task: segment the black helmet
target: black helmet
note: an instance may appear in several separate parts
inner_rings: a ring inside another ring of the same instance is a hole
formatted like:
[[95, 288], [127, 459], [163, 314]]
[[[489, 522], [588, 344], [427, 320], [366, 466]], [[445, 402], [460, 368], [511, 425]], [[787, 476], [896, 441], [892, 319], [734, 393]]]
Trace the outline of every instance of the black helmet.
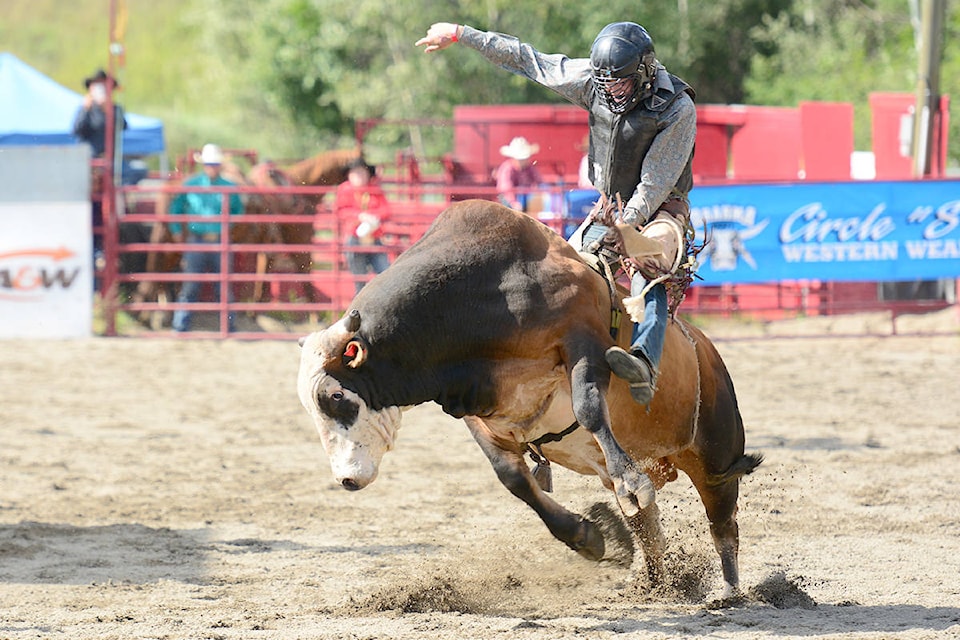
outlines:
[[[641, 94], [648, 91], [656, 70], [656, 58], [652, 39], [643, 27], [633, 22], [616, 22], [604, 27], [597, 36], [592, 46], [590, 58], [594, 82], [602, 103], [614, 113], [622, 113], [633, 107]], [[619, 81], [631, 78], [635, 80], [632, 89], [626, 93], [610, 90]]]

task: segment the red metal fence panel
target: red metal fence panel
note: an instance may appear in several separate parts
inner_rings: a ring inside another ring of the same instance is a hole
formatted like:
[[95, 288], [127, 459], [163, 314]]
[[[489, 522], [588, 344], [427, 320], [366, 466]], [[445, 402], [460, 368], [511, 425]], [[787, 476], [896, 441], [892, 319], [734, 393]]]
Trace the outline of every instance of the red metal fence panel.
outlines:
[[[374, 276], [353, 274], [347, 267], [347, 252], [386, 251], [391, 262], [422, 235], [441, 211], [463, 195], [458, 187], [439, 184], [418, 186], [415, 198], [405, 185], [384, 184], [391, 207], [391, 217], [384, 225], [383, 247], [349, 247], [345, 241], [352, 227], [332, 206], [332, 187], [235, 187], [223, 189], [224, 194], [239, 193], [246, 198], [282, 190], [284, 195], [323, 196], [318, 206], [306, 214], [279, 213], [223, 216], [221, 241], [202, 250], [219, 252], [226, 268], [215, 274], [183, 274], [179, 268], [179, 254], [191, 246], [171, 243], [164, 232], [173, 219], [163, 211], [156, 210], [155, 203], [161, 194], [171, 194], [184, 188], [162, 183], [152, 186], [123, 187], [119, 192], [126, 214], [102, 228], [107, 268], [100, 268], [108, 335], [116, 334], [116, 316], [121, 313], [136, 318], [152, 329], [143, 335], [174, 336], [168, 322], [174, 310], [185, 308], [213, 317], [197, 331], [175, 334], [184, 338], [225, 337], [251, 339], [299, 337], [297, 332], [336, 319], [349, 307], [357, 284]], [[883, 294], [882, 284], [808, 281], [734, 286], [692, 286], [680, 310], [681, 314], [755, 318], [762, 320], [883, 310], [893, 314], [941, 309], [955, 304], [955, 292], [927, 298]], [[566, 212], [563, 186], [539, 188], [530, 193], [531, 214], [561, 234], [568, 235], [583, 214], [582, 208]], [[262, 239], [271, 234], [245, 234], [258, 240], [243, 240], [244, 230], [278, 228], [285, 225], [308, 226], [309, 243], [280, 243]], [[188, 279], [203, 283], [204, 294], [198, 303], [176, 303], [176, 289]], [[232, 299], [214, 297], [213, 284], [232, 291]], [[233, 316], [240, 320], [231, 332], [228, 320]], [[493, 191], [481, 195], [494, 200]], [[179, 223], [191, 217], [177, 216]]]

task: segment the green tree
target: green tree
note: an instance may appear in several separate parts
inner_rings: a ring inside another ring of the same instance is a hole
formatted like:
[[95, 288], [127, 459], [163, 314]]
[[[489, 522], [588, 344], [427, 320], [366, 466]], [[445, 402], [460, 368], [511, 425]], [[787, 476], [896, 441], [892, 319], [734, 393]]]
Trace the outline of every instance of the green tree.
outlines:
[[[464, 22], [480, 28], [515, 34], [544, 52], [562, 52], [574, 57], [587, 56], [594, 37], [604, 24], [619, 20], [639, 21], [650, 28], [660, 57], [671, 70], [685, 77], [698, 89], [702, 102], [738, 100], [743, 94], [743, 82], [754, 50], [749, 30], [770, 12], [778, 12], [789, 0], [756, 0], [746, 3], [730, 0], [692, 11], [674, 0], [652, 0], [638, 10], [636, 3], [616, 0], [599, 7], [559, 0], [522, 1], [488, 0], [482, 3], [450, 2], [443, 5], [427, 0], [386, 5], [378, 0], [268, 0], [261, 2], [238, 0], [228, 8], [216, 0], [205, 0], [204, 22], [214, 25], [205, 38], [211, 54], [222, 52], [264, 93], [259, 99], [279, 119], [318, 133], [346, 135], [356, 119], [402, 119], [449, 118], [455, 105], [548, 102], [562, 101], [558, 96], [524, 79], [495, 68], [473, 52], [455, 47], [439, 55], [426, 55], [412, 45], [434, 21]], [[407, 137], [418, 150], [449, 147], [449, 132], [411, 126], [378, 132], [382, 145], [402, 145]], [[717, 64], [725, 65], [723, 73], [716, 73]]]
[[[450, 118], [456, 104], [555, 102], [561, 99], [534, 84], [496, 69], [467, 49], [455, 46], [439, 55], [425, 55], [413, 44], [434, 21], [464, 22], [480, 28], [515, 34], [541, 50], [585, 57], [599, 28], [612, 21], [631, 20], [645, 25], [653, 36], [659, 59], [696, 88], [699, 102], [795, 106], [802, 100], [845, 101], [855, 105], [857, 148], [869, 148], [869, 92], [916, 90], [918, 0], [722, 0], [704, 4], [681, 0], [611, 0], [601, 4], [551, 0], [414, 0], [391, 4], [378, 0], [126, 0], [129, 11], [122, 97], [128, 110], [163, 119], [172, 157], [210, 140], [231, 147], [253, 148], [276, 159], [292, 158], [351, 144], [356, 122], [363, 119], [417, 120]], [[82, 78], [107, 62], [108, 3], [103, 0], [78, 0], [69, 6], [55, 0], [6, 0], [0, 34], [5, 48], [68, 87], [79, 90]], [[432, 156], [450, 148], [450, 131], [440, 127], [408, 125], [376, 128], [367, 140], [381, 161], [407, 145]], [[955, 96], [960, 92], [960, 53], [954, 45], [960, 32], [960, 5], [950, 2], [945, 29], [941, 92]], [[951, 122], [951, 164], [960, 160], [960, 118]]]
[[688, 41], [679, 43], [683, 65], [673, 67], [680, 69], [685, 78], [691, 78], [699, 103], [736, 104], [747, 102], [745, 84], [751, 73], [751, 64], [758, 53], [770, 52], [770, 42], [757, 38], [755, 28], [767, 22], [779, 20], [794, 3], [790, 0], [747, 0], [740, 2], [698, 3], [696, 9], [682, 19], [680, 34], [689, 34]]
[[[855, 113], [855, 148], [871, 149], [869, 94], [875, 92], [914, 92], [916, 88], [918, 57], [916, 4], [902, 0], [876, 0], [872, 2], [835, 2], [828, 0], [806, 0], [794, 3], [793, 10], [768, 18], [752, 31], [758, 45], [745, 85], [747, 101], [753, 104], [793, 106], [804, 100], [839, 101], [853, 103]], [[948, 16], [944, 40], [946, 44], [941, 80], [941, 93], [956, 94], [959, 88], [960, 53], [951, 45], [960, 27], [960, 13], [955, 6]], [[951, 124], [951, 156], [955, 165], [960, 147], [960, 128]]]

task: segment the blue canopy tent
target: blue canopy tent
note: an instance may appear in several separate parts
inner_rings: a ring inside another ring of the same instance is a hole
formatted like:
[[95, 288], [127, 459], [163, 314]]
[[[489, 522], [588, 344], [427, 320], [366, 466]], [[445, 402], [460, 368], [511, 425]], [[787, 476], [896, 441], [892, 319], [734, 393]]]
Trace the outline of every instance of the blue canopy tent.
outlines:
[[[82, 95], [67, 89], [21, 61], [10, 53], [0, 53], [0, 145], [61, 145], [76, 144], [77, 140], [72, 134], [72, 127], [75, 116], [83, 101]], [[122, 152], [124, 156], [141, 156], [164, 153], [165, 148], [162, 122], [157, 119], [126, 112], [127, 128], [122, 135]]]

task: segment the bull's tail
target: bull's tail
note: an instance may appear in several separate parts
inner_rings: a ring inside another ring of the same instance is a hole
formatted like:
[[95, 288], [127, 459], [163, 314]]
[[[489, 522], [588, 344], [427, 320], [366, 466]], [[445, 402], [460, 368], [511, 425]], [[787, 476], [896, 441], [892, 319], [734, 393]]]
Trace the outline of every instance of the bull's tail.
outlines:
[[718, 474], [711, 475], [708, 479], [708, 485], [715, 487], [739, 479], [744, 476], [752, 473], [762, 462], [764, 458], [762, 453], [756, 453], [754, 454], [747, 454], [740, 457], [723, 472]]

